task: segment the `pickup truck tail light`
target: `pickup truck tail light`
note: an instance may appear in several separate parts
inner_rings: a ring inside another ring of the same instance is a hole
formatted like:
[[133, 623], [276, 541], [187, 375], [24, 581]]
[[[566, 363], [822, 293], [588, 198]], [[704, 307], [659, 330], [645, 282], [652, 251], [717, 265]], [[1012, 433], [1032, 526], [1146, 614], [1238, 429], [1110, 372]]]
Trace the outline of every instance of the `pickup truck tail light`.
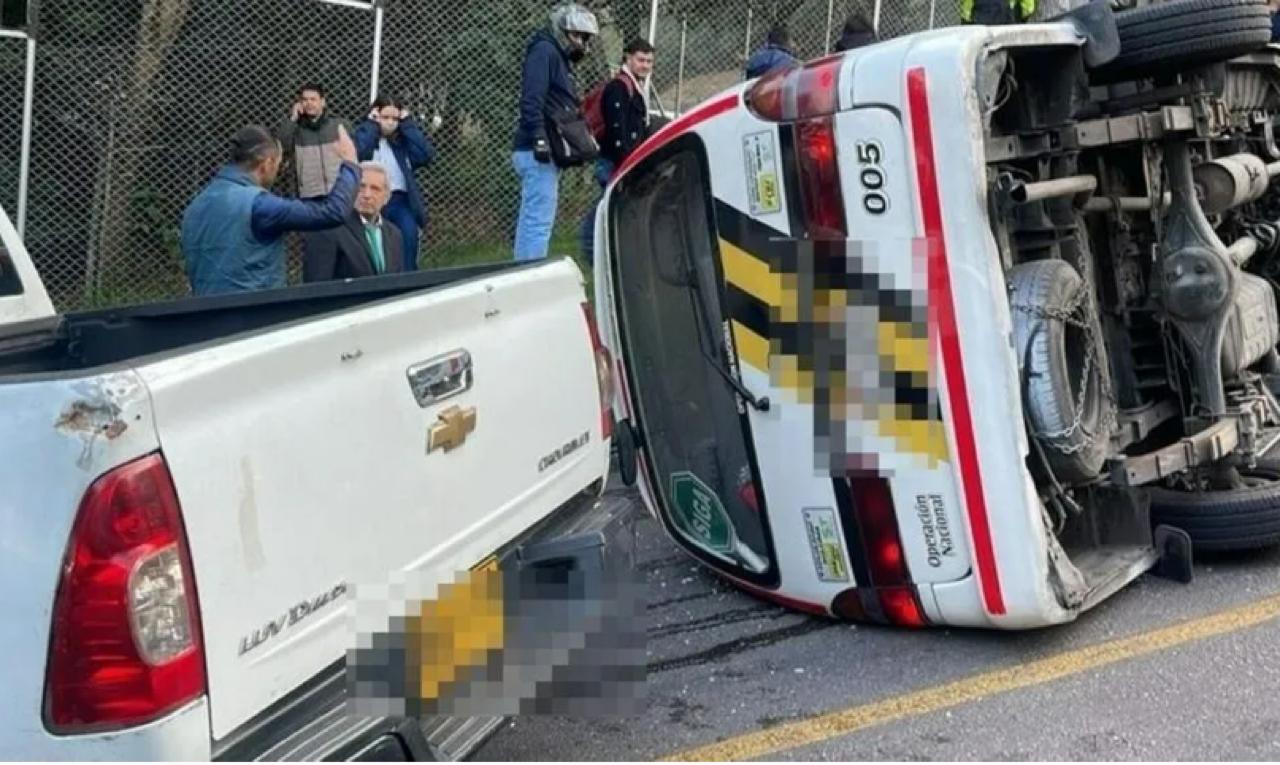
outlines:
[[872, 582], [840, 594], [831, 608], [838, 616], [859, 621], [877, 621], [905, 627], [922, 627], [928, 624], [909, 574], [901, 539], [891, 492], [887, 480], [877, 477], [854, 477], [849, 480], [854, 516]]
[[46, 685], [45, 714], [48, 729], [61, 734], [117, 729], [150, 722], [205, 694], [207, 685], [201, 631], [191, 559], [172, 478], [162, 455], [153, 454], [122, 466], [99, 478], [89, 487], [79, 509], [65, 556], [54, 609]]
[[594, 356], [600, 397], [602, 438], [611, 439], [613, 427], [612, 406], [614, 396], [613, 359], [608, 349], [603, 345], [594, 313], [590, 303], [584, 302], [582, 307], [587, 324]]

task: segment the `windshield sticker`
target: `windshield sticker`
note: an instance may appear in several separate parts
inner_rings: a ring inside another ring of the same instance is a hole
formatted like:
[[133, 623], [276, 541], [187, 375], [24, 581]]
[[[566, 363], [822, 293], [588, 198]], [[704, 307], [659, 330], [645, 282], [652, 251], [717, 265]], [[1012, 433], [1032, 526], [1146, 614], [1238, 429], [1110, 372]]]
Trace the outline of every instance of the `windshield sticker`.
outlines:
[[849, 581], [849, 569], [834, 510], [825, 508], [806, 508], [803, 512], [810, 547], [819, 579], [823, 582], [834, 582], [843, 583]]
[[692, 472], [682, 471], [671, 476], [672, 516], [674, 524], [689, 541], [709, 551], [723, 555], [731, 553], [735, 547], [734, 532], [728, 515], [718, 496]]
[[781, 211], [781, 197], [775, 137], [773, 130], [746, 135], [743, 139], [747, 178], [747, 188], [751, 214], [757, 216], [777, 213]]

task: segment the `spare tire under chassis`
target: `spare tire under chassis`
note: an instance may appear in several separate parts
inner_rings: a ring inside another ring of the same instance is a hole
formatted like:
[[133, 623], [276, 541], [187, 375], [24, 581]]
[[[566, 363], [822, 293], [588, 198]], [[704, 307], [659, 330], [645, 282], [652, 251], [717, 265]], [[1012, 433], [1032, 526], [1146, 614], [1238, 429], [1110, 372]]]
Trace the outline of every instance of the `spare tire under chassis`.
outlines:
[[1098, 478], [1109, 453], [1111, 429], [1115, 421], [1106, 351], [1089, 287], [1070, 264], [1061, 260], [1043, 260], [1017, 265], [1009, 271], [1007, 278], [1025, 411], [1031, 435], [1041, 443], [1049, 468], [1059, 482], [1070, 484], [1088, 483]]

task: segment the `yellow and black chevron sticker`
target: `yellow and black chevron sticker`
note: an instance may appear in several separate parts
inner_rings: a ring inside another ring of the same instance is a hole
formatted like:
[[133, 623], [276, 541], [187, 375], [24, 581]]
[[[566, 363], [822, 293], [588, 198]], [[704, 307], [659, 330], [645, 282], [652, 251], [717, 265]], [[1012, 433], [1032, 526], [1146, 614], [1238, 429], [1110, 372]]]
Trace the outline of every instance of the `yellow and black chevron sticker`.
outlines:
[[739, 362], [769, 374], [773, 387], [815, 408], [815, 436], [832, 450], [832, 468], [837, 470], [890, 468], [880, 456], [886, 448], [867, 441], [867, 425], [872, 426], [870, 435], [890, 441], [899, 452], [920, 457], [929, 468], [949, 458], [935, 380], [925, 290], [895, 287], [892, 276], [875, 271], [875, 258], [866, 256], [861, 243], [842, 240], [829, 242], [791, 239], [718, 200], [716, 212], [727, 311]]

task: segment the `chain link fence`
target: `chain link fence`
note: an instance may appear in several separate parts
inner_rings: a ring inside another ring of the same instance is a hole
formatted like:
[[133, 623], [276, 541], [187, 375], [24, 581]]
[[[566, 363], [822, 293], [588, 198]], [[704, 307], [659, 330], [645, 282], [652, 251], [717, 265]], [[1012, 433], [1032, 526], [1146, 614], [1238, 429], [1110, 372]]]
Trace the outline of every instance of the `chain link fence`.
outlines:
[[[230, 135], [246, 123], [275, 127], [286, 116], [299, 84], [319, 81], [329, 90], [329, 111], [353, 121], [367, 113], [376, 68], [379, 92], [399, 98], [430, 131], [440, 158], [419, 175], [430, 211], [419, 260], [424, 268], [509, 259], [519, 188], [510, 164], [510, 139], [516, 116], [520, 63], [529, 33], [546, 20], [549, 0], [457, 3], [440, 0], [381, 0], [381, 35], [374, 4], [361, 0], [44, 0], [40, 1], [34, 121], [26, 242], [57, 305], [63, 310], [137, 303], [180, 296], [188, 292], [179, 249], [179, 220], [187, 203], [225, 159]], [[657, 0], [655, 88], [662, 108], [679, 111], [739, 81], [746, 57], [775, 21], [789, 26], [798, 55], [807, 59], [827, 53], [848, 13], [874, 14], [873, 0]], [[13, 216], [15, 208], [25, 46], [21, 41], [0, 37], [0, 201]], [[625, 39], [649, 33], [651, 0], [595, 0], [589, 3], [603, 24], [600, 45], [578, 72], [583, 91], [618, 64]], [[599, 192], [588, 172], [565, 173], [553, 253], [577, 255], [579, 223]], [[953, 3], [927, 0], [884, 0], [879, 17], [882, 37], [955, 23]], [[298, 279], [298, 247], [290, 246], [291, 275]]]
[[959, 3], [948, 0], [882, 0], [878, 13], [876, 0], [744, 0], [715, 4], [699, 0], [665, 0], [660, 3], [655, 43], [659, 64], [654, 83], [663, 106], [677, 112], [711, 96], [741, 80], [748, 56], [762, 45], [768, 30], [776, 24], [788, 28], [795, 54], [805, 60], [830, 54], [847, 18], [856, 14], [873, 23], [877, 21], [882, 39], [959, 23]]

